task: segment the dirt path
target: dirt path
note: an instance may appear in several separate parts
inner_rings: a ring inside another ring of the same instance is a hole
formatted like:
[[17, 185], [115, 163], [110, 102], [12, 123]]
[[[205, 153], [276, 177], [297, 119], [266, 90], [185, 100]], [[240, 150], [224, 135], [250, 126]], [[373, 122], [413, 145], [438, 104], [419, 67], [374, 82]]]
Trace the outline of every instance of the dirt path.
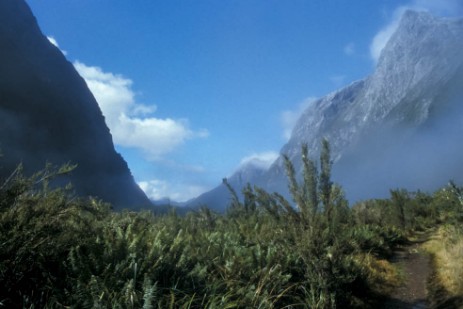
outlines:
[[404, 281], [402, 285], [394, 291], [389, 300], [386, 301], [383, 308], [411, 308], [416, 309], [427, 308], [426, 298], [427, 294], [426, 287], [427, 281], [431, 273], [431, 259], [429, 255], [420, 248], [420, 245], [428, 239], [428, 235], [423, 234], [419, 236], [419, 239], [411, 244], [396, 251], [392, 260], [393, 263], [398, 265], [404, 277]]

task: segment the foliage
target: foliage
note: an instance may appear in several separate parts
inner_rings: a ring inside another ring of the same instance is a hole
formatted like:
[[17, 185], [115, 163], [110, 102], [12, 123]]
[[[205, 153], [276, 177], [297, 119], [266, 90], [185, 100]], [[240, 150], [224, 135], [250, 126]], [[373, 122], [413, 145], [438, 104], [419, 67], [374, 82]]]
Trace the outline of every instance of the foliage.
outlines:
[[112, 212], [109, 205], [92, 198], [76, 198], [70, 188], [53, 188], [48, 184], [54, 178], [72, 171], [72, 165], [56, 168], [50, 166], [30, 177], [24, 176], [20, 166], [0, 185], [0, 306], [11, 308], [232, 308], [322, 308], [371, 306], [376, 298], [397, 282], [397, 272], [386, 260], [395, 246], [404, 242], [410, 230], [425, 228], [448, 217], [461, 215], [460, 191], [455, 185], [433, 195], [396, 190], [391, 192], [391, 199], [366, 201], [349, 208], [341, 187], [331, 181], [331, 162], [329, 144], [323, 141], [319, 164], [309, 158], [307, 146], [302, 147], [301, 183], [290, 160], [285, 158], [293, 204], [277, 193], [269, 193], [257, 187], [246, 186], [243, 191], [244, 200], [240, 201], [231, 186], [232, 202], [226, 215], [215, 213], [205, 207], [180, 217], [174, 212], [160, 216], [149, 212]]
[[434, 261], [438, 266], [438, 277], [441, 283], [452, 296], [463, 295], [463, 270], [461, 266], [463, 263], [463, 230], [461, 226], [451, 225], [447, 224], [440, 227], [434, 236], [433, 240], [426, 244], [427, 249], [434, 254]]
[[441, 207], [446, 210], [439, 213], [439, 220], [444, 223], [438, 227], [431, 240], [425, 244], [425, 249], [432, 254], [434, 267], [434, 273], [430, 282], [430, 299], [432, 307], [441, 308], [459, 308], [463, 307], [463, 273], [461, 265], [463, 264], [463, 202], [462, 195], [463, 189], [458, 187], [451, 181], [448, 186], [440, 190], [435, 193], [432, 205], [436, 208]]

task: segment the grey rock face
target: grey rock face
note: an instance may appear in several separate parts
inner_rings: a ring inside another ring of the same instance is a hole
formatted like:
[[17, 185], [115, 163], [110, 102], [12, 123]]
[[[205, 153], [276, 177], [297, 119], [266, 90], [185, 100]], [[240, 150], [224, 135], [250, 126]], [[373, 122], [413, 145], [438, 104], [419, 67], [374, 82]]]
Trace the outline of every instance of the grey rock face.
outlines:
[[387, 44], [382, 52], [374, 74], [362, 81], [357, 82], [337, 92], [320, 99], [303, 114], [295, 127], [290, 140], [283, 148], [283, 153], [297, 153], [300, 143], [305, 142], [313, 149], [318, 149], [320, 138], [325, 137], [332, 143], [335, 159], [339, 159], [341, 154], [348, 144], [356, 142], [356, 136], [381, 123], [390, 122], [394, 124], [405, 123], [416, 126], [427, 120], [432, 104], [442, 104], [435, 101], [435, 97], [443, 90], [443, 86], [455, 78], [463, 63], [463, 31], [462, 20], [438, 19], [424, 13], [406, 11], [398, 29]]
[[[456, 151], [453, 155], [454, 166], [450, 169], [443, 168], [441, 172], [426, 176], [426, 180], [409, 175], [423, 175], [422, 170], [426, 165], [433, 166], [439, 165], [444, 156], [431, 146], [436, 142], [446, 140], [446, 144], [457, 143], [458, 139], [455, 133], [460, 130], [463, 117], [461, 110], [463, 103], [463, 86], [461, 77], [463, 73], [463, 19], [436, 18], [424, 12], [406, 11], [397, 30], [383, 49], [374, 73], [365, 79], [354, 83], [341, 90], [320, 99], [307, 109], [296, 124], [290, 140], [282, 149], [282, 153], [288, 154], [297, 166], [301, 144], [306, 142], [316, 158], [318, 153], [321, 139], [326, 137], [331, 143], [335, 165], [334, 176], [346, 189], [352, 200], [375, 197], [387, 194], [388, 189], [397, 186], [403, 186], [413, 189], [430, 189], [458, 176], [457, 170], [463, 168], [463, 161], [454, 161], [461, 154]], [[284, 173], [280, 159], [273, 165], [268, 173], [267, 183], [275, 182], [281, 184]], [[418, 168], [412, 157], [418, 158], [424, 162]], [[435, 156], [427, 156], [428, 152], [435, 152]], [[448, 110], [454, 110], [450, 116]], [[445, 126], [447, 131], [442, 131]]]
[[131, 208], [146, 207], [151, 205], [147, 197], [135, 183], [126, 163], [120, 155], [115, 151], [111, 136], [98, 105], [85, 82], [57, 48], [51, 44], [41, 32], [33, 15], [26, 3], [22, 0], [1, 0], [0, 5], [0, 146], [3, 156], [0, 162], [2, 175], [8, 174], [21, 161], [28, 173], [42, 169], [47, 161], [57, 165], [68, 162], [79, 164], [70, 178], [78, 194], [96, 196], [114, 204], [118, 208], [124, 207]]
[[[334, 163], [333, 169], [334, 179], [342, 185], [351, 201], [368, 198], [382, 197], [388, 194], [388, 190], [397, 187], [405, 187], [409, 189], [436, 189], [450, 179], [463, 179], [463, 147], [459, 146], [463, 130], [463, 18], [437, 18], [423, 12], [406, 11], [396, 31], [383, 49], [373, 74], [342, 89], [317, 100], [304, 111], [293, 130], [290, 140], [282, 148], [281, 153], [289, 156], [294, 163], [297, 170], [301, 170], [300, 161], [301, 144], [307, 143], [313, 157], [317, 159], [322, 139], [326, 138], [330, 141]], [[287, 182], [281, 156], [266, 172], [250, 181], [270, 191], [287, 192]]]

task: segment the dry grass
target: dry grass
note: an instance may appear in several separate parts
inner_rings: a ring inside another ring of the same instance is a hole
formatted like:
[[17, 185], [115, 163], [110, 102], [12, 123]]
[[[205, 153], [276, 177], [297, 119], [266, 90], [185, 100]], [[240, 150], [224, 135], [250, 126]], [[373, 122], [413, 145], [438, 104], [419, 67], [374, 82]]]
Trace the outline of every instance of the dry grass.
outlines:
[[368, 275], [368, 284], [371, 290], [384, 295], [389, 293], [401, 284], [402, 280], [400, 270], [388, 261], [383, 259], [379, 259], [371, 254], [365, 253], [367, 254], [359, 254], [355, 259], [356, 263], [360, 264], [365, 270]]
[[431, 253], [434, 257], [435, 271], [438, 282], [447, 292], [451, 296], [463, 296], [463, 230], [460, 228], [453, 225], [447, 225], [439, 228], [430, 241], [425, 244], [424, 248]]

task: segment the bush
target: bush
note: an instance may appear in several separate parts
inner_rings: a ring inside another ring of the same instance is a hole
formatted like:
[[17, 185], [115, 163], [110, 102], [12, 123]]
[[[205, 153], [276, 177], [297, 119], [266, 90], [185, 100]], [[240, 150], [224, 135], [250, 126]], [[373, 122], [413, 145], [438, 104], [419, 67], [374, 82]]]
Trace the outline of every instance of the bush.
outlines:
[[328, 144], [324, 142], [319, 166], [308, 157], [307, 146], [302, 149], [302, 181], [298, 182], [292, 162], [286, 160], [290, 188], [295, 206], [277, 193], [269, 193], [259, 188], [248, 186], [243, 191], [244, 201], [239, 201], [235, 192], [228, 214], [219, 215], [206, 208], [179, 217], [175, 212], [158, 216], [150, 212], [111, 212], [110, 206], [93, 198], [76, 198], [70, 188], [51, 188], [49, 184], [53, 179], [71, 171], [73, 167], [54, 168], [50, 166], [30, 177], [24, 177], [20, 167], [0, 186], [0, 305], [10, 308], [58, 308], [62, 307], [97, 308], [313, 308], [372, 306], [376, 297], [397, 283], [397, 273], [385, 258], [390, 255], [395, 246], [403, 243], [409, 230], [426, 227], [449, 214], [461, 213], [461, 204], [455, 191], [441, 191], [432, 196], [398, 191], [393, 199], [365, 201], [350, 209], [340, 187], [330, 181], [331, 164]]

